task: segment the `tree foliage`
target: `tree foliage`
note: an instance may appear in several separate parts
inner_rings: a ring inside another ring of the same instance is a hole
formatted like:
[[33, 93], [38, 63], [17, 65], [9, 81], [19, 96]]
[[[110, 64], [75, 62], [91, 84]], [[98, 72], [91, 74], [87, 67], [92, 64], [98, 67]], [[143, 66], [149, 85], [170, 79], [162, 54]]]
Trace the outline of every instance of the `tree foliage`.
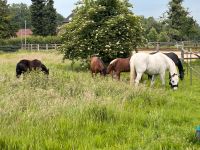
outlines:
[[0, 38], [8, 38], [12, 36], [14, 36], [15, 32], [14, 33], [13, 28], [11, 24], [11, 16], [8, 8], [7, 1], [5, 0], [0, 0]]
[[163, 31], [158, 35], [158, 41], [161, 42], [169, 42], [170, 40], [169, 36], [168, 36], [167, 32]]
[[147, 36], [148, 40], [148, 41], [152, 42], [156, 42], [158, 39], [158, 34], [155, 28], [152, 27], [149, 32]]
[[54, 1], [52, 0], [47, 0], [49, 1], [43, 0], [30, 0], [32, 1], [31, 10], [31, 21], [33, 29], [33, 33], [36, 35], [40, 35], [45, 36], [50, 35], [54, 35], [56, 34], [57, 20], [56, 9], [55, 11], [53, 4], [54, 6]]
[[44, 10], [45, 4], [45, 0], [30, 0], [32, 1], [31, 10], [31, 23], [33, 28], [32, 28], [34, 36], [35, 35], [44, 35], [45, 27], [44, 17], [45, 15]]
[[9, 6], [9, 10], [11, 14], [11, 24], [14, 26], [15, 30], [16, 31], [22, 28], [24, 28], [25, 21], [26, 19], [26, 24], [27, 28], [31, 28], [31, 15], [30, 10], [28, 5], [27, 7], [27, 4], [22, 3], [16, 4], [14, 3]]
[[45, 24], [45, 33], [43, 34], [47, 35], [51, 35], [51, 36], [56, 34], [57, 20], [57, 16], [56, 9], [54, 7], [54, 1], [52, 0], [48, 0], [44, 10], [45, 12], [45, 16], [44, 20]]
[[107, 62], [114, 58], [119, 57], [125, 57], [129, 56], [130, 52], [136, 49], [138, 45], [141, 45], [144, 39], [143, 36], [143, 29], [141, 25], [140, 18], [134, 15], [129, 9], [130, 5], [128, 1], [114, 0], [98, 0], [94, 1], [88, 0], [83, 5], [79, 7], [75, 10], [75, 14], [72, 20], [66, 27], [66, 31], [64, 35], [63, 34], [64, 46], [61, 48], [64, 53], [64, 58], [73, 60], [77, 59], [81, 59], [86, 60], [89, 56], [93, 55], [97, 55], [103, 58], [103, 60]]
[[60, 14], [57, 12], [56, 15], [57, 15], [56, 20], [57, 26], [58, 26], [62, 25], [65, 18]]
[[167, 13], [168, 13], [168, 18], [166, 21], [168, 25], [172, 32], [169, 32], [170, 35], [172, 40], [176, 40], [178, 41], [183, 40], [187, 40], [195, 34], [196, 34], [194, 29], [196, 25], [195, 25], [196, 23], [192, 16], [191, 18], [189, 15], [189, 12], [182, 6], [183, 0], [171, 0], [169, 3], [169, 9]]

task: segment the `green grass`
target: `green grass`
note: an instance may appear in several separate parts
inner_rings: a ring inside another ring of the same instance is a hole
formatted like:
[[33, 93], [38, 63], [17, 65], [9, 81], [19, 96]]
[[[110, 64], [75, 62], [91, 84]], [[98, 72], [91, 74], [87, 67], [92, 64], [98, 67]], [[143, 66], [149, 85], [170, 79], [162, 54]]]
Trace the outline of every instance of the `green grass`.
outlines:
[[[149, 81], [146, 85], [142, 84], [137, 88], [131, 87], [128, 80], [130, 74], [124, 74], [122, 77], [123, 81], [117, 81], [113, 80], [109, 77], [104, 78], [98, 77], [93, 79], [88, 71], [84, 71], [76, 65], [74, 71], [71, 70], [69, 61], [62, 62], [62, 56], [56, 52], [28, 52], [23, 51], [15, 53], [0, 53], [0, 149], [9, 149], [7, 150], [17, 149], [21, 150], [26, 149], [107, 149], [131, 149], [164, 150], [175, 149], [179, 150], [192, 149], [199, 149], [200, 144], [195, 137], [195, 127], [200, 124], [200, 92], [199, 78], [195, 78], [191, 87], [189, 80], [189, 74], [184, 81], [180, 81], [179, 88], [177, 91], [172, 91], [167, 83], [165, 87], [161, 87], [159, 78], [153, 88], [149, 88]], [[15, 65], [21, 58], [30, 58], [28, 59], [38, 58], [43, 61], [50, 70], [50, 74], [48, 78], [40, 73], [35, 72], [28, 74], [25, 78], [15, 79]]]

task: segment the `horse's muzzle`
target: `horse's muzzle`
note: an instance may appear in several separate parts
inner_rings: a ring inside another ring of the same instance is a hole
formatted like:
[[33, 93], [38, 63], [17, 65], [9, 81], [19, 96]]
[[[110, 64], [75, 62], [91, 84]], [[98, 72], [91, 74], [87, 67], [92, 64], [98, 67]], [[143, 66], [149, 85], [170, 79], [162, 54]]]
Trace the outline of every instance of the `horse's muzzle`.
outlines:
[[171, 87], [173, 90], [177, 90], [178, 88], [178, 84], [176, 85], [172, 85], [171, 83]]

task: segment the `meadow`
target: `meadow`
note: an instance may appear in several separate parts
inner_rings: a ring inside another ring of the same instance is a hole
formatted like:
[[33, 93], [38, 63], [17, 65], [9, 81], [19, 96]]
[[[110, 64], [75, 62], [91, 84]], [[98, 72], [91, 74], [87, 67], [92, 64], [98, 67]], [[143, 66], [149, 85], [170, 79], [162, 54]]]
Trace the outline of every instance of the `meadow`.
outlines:
[[[196, 126], [200, 125], [200, 81], [197, 77], [193, 79], [193, 85], [190, 85], [189, 75], [186, 75], [184, 81], [180, 81], [179, 87], [177, 91], [171, 90], [168, 84], [167, 74], [166, 77], [166, 86], [162, 88], [159, 77], [156, 79], [156, 83], [153, 88], [149, 88], [149, 81], [136, 88], [129, 85], [129, 74], [123, 74], [122, 81], [118, 81], [112, 80], [110, 76], [105, 78], [101, 77], [92, 78], [89, 71], [81, 68], [77, 63], [72, 71], [69, 60], [62, 61], [62, 55], [55, 51], [51, 51], [29, 52], [21, 51], [13, 53], [0, 53], [0, 149], [11, 150], [21, 150], [28, 149], [32, 150], [55, 149], [106, 149], [113, 150], [117, 149], [158, 150], [187, 150], [195, 150], [200, 148], [200, 142], [195, 139], [195, 130]], [[41, 60], [50, 70], [50, 74], [48, 78], [41, 73], [34, 72], [27, 74], [25, 78], [16, 79], [15, 74], [15, 67], [17, 62], [23, 58], [32, 59], [36, 58]]]

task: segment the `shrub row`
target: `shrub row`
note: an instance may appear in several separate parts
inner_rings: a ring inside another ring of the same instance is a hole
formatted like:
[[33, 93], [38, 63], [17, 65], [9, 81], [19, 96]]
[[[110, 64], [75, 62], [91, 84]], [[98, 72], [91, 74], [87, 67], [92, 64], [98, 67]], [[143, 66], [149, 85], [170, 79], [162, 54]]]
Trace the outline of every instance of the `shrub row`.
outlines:
[[16, 46], [10, 45], [6, 45], [4, 46], [0, 46], [0, 51], [9, 52], [15, 52], [17, 51], [22, 47], [18, 45]]
[[[39, 36], [29, 36], [31, 37], [27, 37], [26, 41], [28, 42], [26, 43], [35, 44], [61, 44], [62, 42], [61, 37], [57, 36], [49, 36], [45, 37]], [[21, 45], [22, 42], [23, 44], [25, 39], [23, 37], [22, 40], [19, 36], [18, 38], [4, 39], [0, 39], [0, 46], [13, 45]]]

